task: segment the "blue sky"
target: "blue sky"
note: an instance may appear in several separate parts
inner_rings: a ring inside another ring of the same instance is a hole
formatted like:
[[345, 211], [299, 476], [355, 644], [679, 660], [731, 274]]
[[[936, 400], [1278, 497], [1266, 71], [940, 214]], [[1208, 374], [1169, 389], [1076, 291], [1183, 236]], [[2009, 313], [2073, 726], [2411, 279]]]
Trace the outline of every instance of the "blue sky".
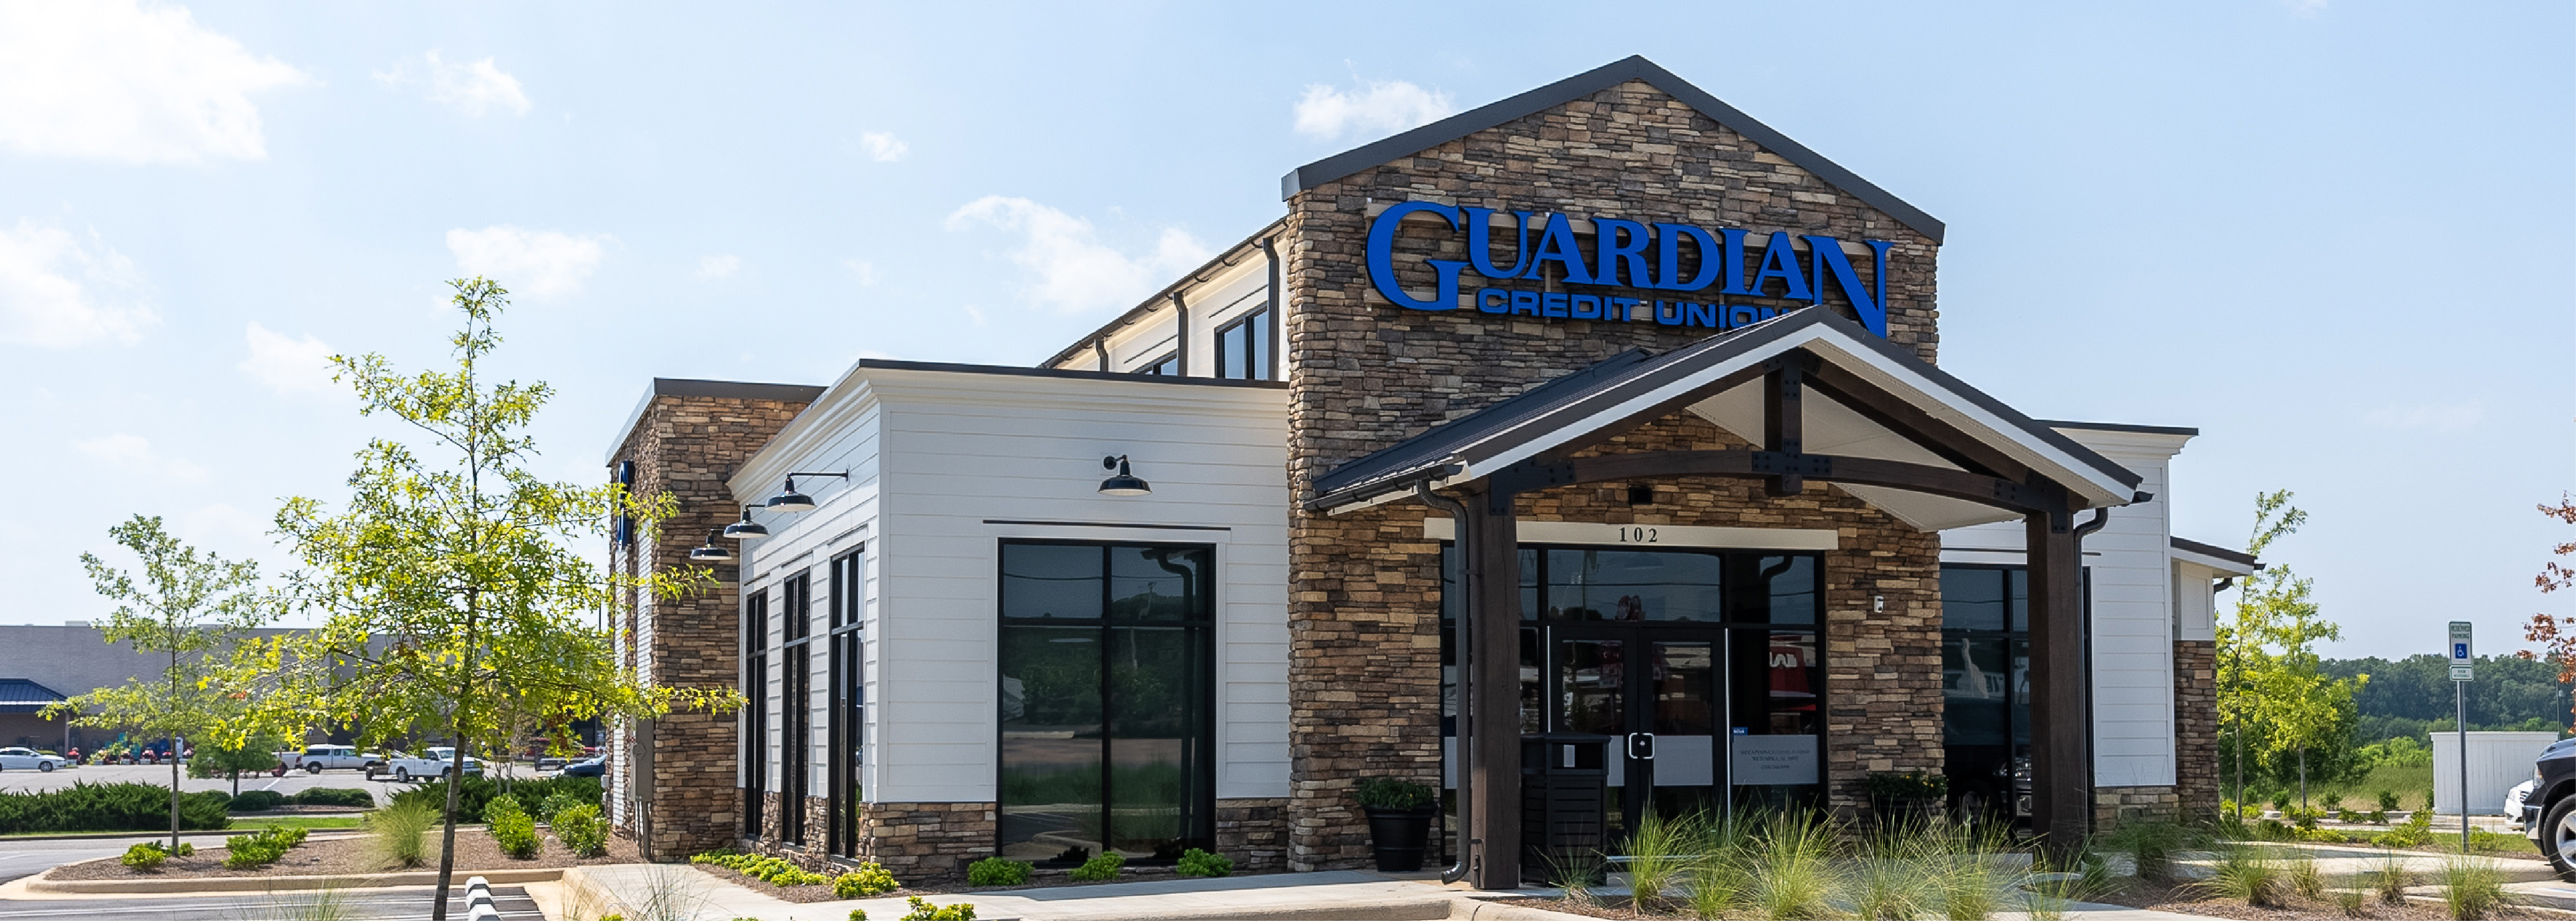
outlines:
[[2530, 613], [2576, 614], [2576, 599], [2536, 594], [2530, 576], [2565, 533], [2532, 510], [2576, 485], [2569, 256], [2576, 251], [2575, 6], [2246, 1], [2147, 5], [1807, 4], [1150, 5], [16, 4], [0, 7], [0, 470], [18, 487], [0, 510], [0, 622], [49, 623], [103, 614], [75, 563], [122, 516], [153, 512], [207, 547], [280, 561], [261, 533], [283, 495], [333, 499], [370, 424], [326, 384], [320, 355], [376, 350], [412, 367], [443, 359], [443, 279], [481, 271], [519, 291], [500, 364], [561, 390], [538, 430], [549, 475], [594, 482], [612, 433], [653, 375], [824, 383], [860, 356], [1013, 364], [1038, 362], [1192, 263], [1279, 216], [1277, 177], [1304, 162], [1632, 54], [1642, 54], [1948, 222], [1941, 288], [1944, 367], [2037, 416], [2200, 427], [2176, 466], [2176, 534], [2240, 545], [2256, 490], [2293, 488], [2313, 521], [2271, 556], [2310, 576], [2350, 655], [2437, 651], [2445, 620], [2477, 621], [2485, 650], [2511, 649]]

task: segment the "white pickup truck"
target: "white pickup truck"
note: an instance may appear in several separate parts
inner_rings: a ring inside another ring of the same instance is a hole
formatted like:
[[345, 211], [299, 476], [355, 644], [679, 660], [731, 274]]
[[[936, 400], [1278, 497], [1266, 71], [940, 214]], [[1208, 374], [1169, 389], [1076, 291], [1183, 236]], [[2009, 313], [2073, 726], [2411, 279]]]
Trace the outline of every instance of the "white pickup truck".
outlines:
[[[396, 781], [407, 782], [417, 779], [426, 780], [445, 777], [451, 769], [454, 749], [450, 747], [433, 747], [424, 750], [423, 756], [413, 756], [400, 751], [391, 752], [377, 771], [391, 774]], [[469, 756], [464, 760], [464, 773], [470, 776], [480, 776], [484, 770], [483, 762]]]
[[298, 769], [317, 774], [328, 769], [344, 769], [366, 771], [385, 760], [381, 754], [361, 751], [352, 746], [329, 744], [307, 745], [303, 750], [277, 752], [280, 764], [286, 769]]

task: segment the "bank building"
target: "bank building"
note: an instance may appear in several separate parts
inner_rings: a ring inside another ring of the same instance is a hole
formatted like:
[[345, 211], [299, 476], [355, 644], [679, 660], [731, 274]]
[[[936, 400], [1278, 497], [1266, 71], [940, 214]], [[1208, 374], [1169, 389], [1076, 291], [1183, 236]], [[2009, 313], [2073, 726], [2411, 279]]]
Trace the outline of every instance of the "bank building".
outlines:
[[620, 533], [617, 568], [710, 566], [719, 587], [676, 602], [633, 597], [612, 614], [626, 661], [657, 683], [742, 689], [747, 708], [615, 726], [608, 774], [612, 820], [658, 860], [731, 846], [823, 863], [876, 859], [903, 877], [947, 875], [994, 854], [1043, 864], [1113, 851], [1145, 864], [1205, 846], [1258, 870], [1364, 867], [1371, 836], [1352, 789], [1380, 777], [1447, 790], [1433, 848], [1478, 886], [1512, 887], [1525, 875], [1524, 762], [1585, 739], [1603, 774], [1597, 809], [1613, 832], [1646, 811], [1812, 808], [1865, 818], [1872, 774], [1946, 774], [1951, 805], [2069, 836], [2138, 815], [2213, 816], [2218, 806], [2212, 593], [2257, 561], [2170, 534], [2168, 473], [2195, 429], [2033, 419], [1941, 369], [1937, 267], [1945, 227], [1923, 211], [1642, 58], [1630, 58], [1287, 171], [1283, 215], [1035, 368], [862, 359], [825, 386], [655, 378], [607, 458], [613, 478], [683, 506], [652, 541]]

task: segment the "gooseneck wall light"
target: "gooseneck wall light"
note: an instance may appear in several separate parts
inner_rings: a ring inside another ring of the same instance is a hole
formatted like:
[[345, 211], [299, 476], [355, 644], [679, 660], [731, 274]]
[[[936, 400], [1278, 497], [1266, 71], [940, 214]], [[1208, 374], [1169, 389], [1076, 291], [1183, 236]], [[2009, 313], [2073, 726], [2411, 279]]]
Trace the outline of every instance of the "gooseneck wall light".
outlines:
[[1150, 485], [1144, 480], [1133, 475], [1127, 455], [1104, 457], [1104, 469], [1115, 470], [1114, 474], [1103, 480], [1098, 489], [1100, 494], [1115, 496], [1135, 496], [1151, 494]]
[[784, 488], [781, 493], [769, 499], [764, 505], [771, 510], [785, 512], [798, 512], [809, 511], [816, 507], [814, 500], [809, 496], [798, 491], [796, 485], [796, 477], [835, 477], [847, 479], [849, 475], [846, 471], [838, 472], [792, 472], [786, 475]]
[[689, 559], [696, 562], [726, 562], [735, 558], [731, 550], [717, 543], [718, 538], [723, 534], [723, 530], [710, 528], [705, 544], [690, 550]]
[[741, 520], [724, 527], [721, 532], [724, 537], [739, 540], [767, 537], [770, 533], [766, 527], [752, 520], [751, 514], [752, 506], [745, 505], [741, 511]]

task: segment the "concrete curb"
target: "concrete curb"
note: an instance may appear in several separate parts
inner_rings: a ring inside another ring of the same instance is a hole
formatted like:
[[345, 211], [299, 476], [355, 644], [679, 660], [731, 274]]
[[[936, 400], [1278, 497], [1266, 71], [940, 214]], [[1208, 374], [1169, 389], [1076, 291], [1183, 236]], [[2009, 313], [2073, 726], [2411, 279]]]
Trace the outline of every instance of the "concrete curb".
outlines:
[[[120, 894], [135, 895], [306, 890], [328, 888], [376, 888], [406, 886], [435, 886], [438, 880], [437, 871], [410, 871], [384, 874], [341, 876], [189, 877], [125, 880], [48, 880], [41, 876], [25, 882], [25, 891], [32, 895], [61, 894]], [[553, 882], [562, 879], [564, 868], [515, 869], [464, 871], [493, 883]]]

